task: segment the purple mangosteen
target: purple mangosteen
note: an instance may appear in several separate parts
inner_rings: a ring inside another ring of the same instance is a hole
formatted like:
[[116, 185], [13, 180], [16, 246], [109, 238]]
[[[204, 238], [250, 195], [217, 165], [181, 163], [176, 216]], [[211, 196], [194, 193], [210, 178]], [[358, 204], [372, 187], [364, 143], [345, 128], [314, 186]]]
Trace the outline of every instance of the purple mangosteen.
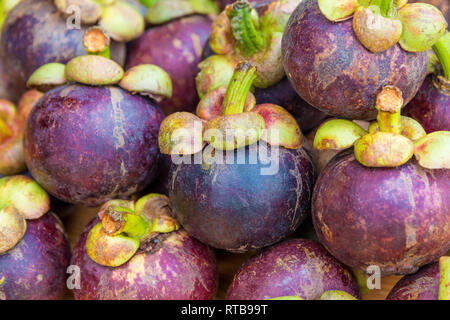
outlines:
[[[402, 7], [393, 7], [404, 5], [405, 1], [382, 0], [377, 2], [383, 8], [378, 10], [367, 8], [361, 2], [348, 0], [344, 6], [341, 0], [324, 1], [306, 0], [300, 3], [291, 16], [284, 32], [282, 43], [282, 58], [286, 73], [295, 90], [309, 104], [330, 115], [353, 119], [375, 119], [376, 111], [373, 107], [378, 94], [385, 85], [395, 86], [402, 90], [405, 102], [409, 102], [417, 92], [427, 73], [427, 50], [445, 33], [446, 23], [441, 12], [434, 7], [424, 4], [408, 4]], [[371, 21], [376, 21], [376, 28], [371, 28]], [[422, 19], [422, 14], [428, 14], [427, 19]], [[428, 25], [431, 29], [424, 28], [423, 24]], [[398, 11], [398, 17], [391, 14]]]
[[188, 235], [171, 216], [167, 196], [151, 194], [140, 199], [135, 203], [131, 201], [113, 200], [103, 205], [98, 216], [88, 224], [74, 248], [71, 264], [79, 267], [82, 274], [80, 288], [74, 289], [75, 299], [104, 300], [210, 300], [215, 297], [217, 285], [217, 269], [213, 250]]
[[0, 221], [0, 300], [35, 300], [62, 299], [65, 291], [66, 283], [66, 271], [70, 258], [69, 245], [61, 221], [49, 209], [50, 202], [49, 197], [46, 193], [36, 182], [25, 176], [12, 176], [0, 179], [0, 202], [1, 206]]
[[357, 281], [350, 269], [342, 264], [332, 256], [317, 242], [304, 239], [291, 239], [280, 243], [264, 250], [243, 264], [234, 278], [227, 292], [226, 298], [230, 300], [262, 300], [279, 298], [297, 297], [302, 300], [313, 300], [324, 299], [324, 294], [338, 291], [350, 296], [350, 299], [360, 299], [360, 289]]
[[321, 242], [337, 259], [349, 266], [365, 272], [369, 266], [378, 266], [382, 275], [414, 273], [422, 266], [436, 260], [450, 249], [450, 211], [449, 207], [450, 167], [449, 149], [450, 145], [450, 131], [440, 131], [427, 134], [417, 121], [407, 117], [400, 116], [400, 109], [403, 104], [401, 93], [397, 88], [385, 87], [377, 98], [378, 120], [369, 126], [368, 132], [352, 121], [337, 119], [327, 121], [318, 129], [314, 141], [314, 148], [321, 150], [342, 150], [354, 146], [354, 151], [343, 151], [330, 160], [321, 173], [315, 185], [312, 201], [312, 215], [316, 231]]
[[415, 274], [404, 276], [390, 291], [386, 299], [389, 300], [450, 300], [450, 281], [449, 276], [450, 257], [441, 257], [439, 261], [423, 267]]
[[[169, 195], [173, 212], [187, 232], [206, 244], [217, 248], [240, 252], [259, 248], [270, 245], [281, 240], [293, 232], [304, 219], [309, 211], [311, 191], [314, 183], [314, 168], [308, 153], [301, 147], [303, 141], [300, 129], [295, 119], [281, 106], [270, 104], [255, 105], [255, 98], [249, 91], [256, 74], [256, 68], [247, 61], [239, 64], [228, 87], [220, 87], [204, 95], [197, 108], [197, 116], [186, 112], [172, 114], [163, 121], [160, 131], [159, 142], [161, 152], [170, 156], [173, 162], [169, 175]], [[275, 133], [279, 134], [278, 139], [275, 138]], [[203, 141], [208, 142], [204, 148]]]
[[[35, 179], [49, 192], [58, 199], [71, 203], [95, 206], [117, 197], [123, 198], [142, 190], [153, 181], [157, 172], [159, 153], [157, 143], [159, 127], [164, 115], [155, 101], [171, 96], [171, 80], [165, 71], [155, 65], [141, 65], [130, 69], [125, 73], [117, 63], [101, 55], [92, 53], [74, 58], [65, 65], [52, 63], [42, 66], [33, 73], [28, 82], [28, 86], [48, 89], [55, 86], [41, 98], [28, 117], [24, 138], [25, 158], [29, 169]], [[107, 39], [100, 28], [93, 28], [86, 32], [85, 43], [89, 52], [100, 51], [107, 55]], [[73, 84], [66, 84], [69, 80]]]

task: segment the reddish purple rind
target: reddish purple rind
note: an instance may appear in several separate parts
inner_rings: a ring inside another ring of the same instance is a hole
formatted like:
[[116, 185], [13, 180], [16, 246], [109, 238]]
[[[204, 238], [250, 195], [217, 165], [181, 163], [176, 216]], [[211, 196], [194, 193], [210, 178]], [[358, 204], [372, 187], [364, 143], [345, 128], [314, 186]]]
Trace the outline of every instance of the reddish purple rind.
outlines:
[[[10, 12], [3, 26], [0, 47], [2, 58], [9, 76], [18, 79], [16, 85], [20, 92], [24, 92], [26, 88], [25, 84], [31, 74], [39, 67], [47, 63], [54, 62], [66, 63], [75, 56], [86, 54], [83, 46], [82, 39], [85, 29], [85, 25], [78, 29], [67, 29], [67, 18], [60, 13], [54, 5], [52, 0], [23, 0]], [[123, 64], [124, 54], [124, 44], [115, 44], [111, 46], [111, 54], [114, 60]]]
[[298, 96], [287, 78], [286, 77], [278, 83], [270, 87], [264, 89], [256, 88], [254, 94], [256, 98], [256, 104], [270, 103], [278, 105], [283, 107], [294, 116], [298, 123], [302, 132], [304, 133], [319, 125], [327, 116], [326, 114], [308, 104], [308, 103]]
[[98, 222], [97, 217], [88, 224], [74, 248], [71, 264], [79, 266], [81, 271], [81, 278], [80, 289], [75, 289], [74, 293], [76, 300], [209, 300], [215, 297], [217, 285], [217, 271], [214, 252], [209, 248], [188, 235], [182, 230], [171, 233], [169, 237], [160, 242], [160, 248], [154, 252], [139, 252], [124, 265], [114, 268], [106, 267], [96, 264], [87, 254], [85, 248], [87, 235], [92, 227]]
[[445, 95], [434, 87], [432, 80], [433, 76], [429, 76], [425, 80], [422, 85], [417, 94], [409, 104], [405, 107], [404, 112], [405, 115], [411, 117], [419, 122], [424, 128], [427, 133], [438, 131], [450, 131], [450, 95]]
[[421, 268], [417, 273], [406, 276], [399, 280], [396, 285], [392, 288], [387, 297], [386, 300], [438, 300], [440, 274], [439, 263], [434, 263]]
[[127, 65], [127, 69], [140, 64], [154, 64], [164, 69], [171, 76], [173, 87], [173, 93], [172, 98], [164, 101], [160, 104], [164, 111], [168, 114], [178, 111], [189, 111], [194, 112], [198, 102], [198, 98], [196, 89], [195, 78], [198, 72], [198, 65], [203, 48], [208, 39], [211, 25], [211, 21], [208, 17], [202, 16], [192, 16], [170, 22], [166, 24], [148, 29], [141, 37], [133, 42], [128, 50]]
[[401, 49], [399, 45], [394, 46], [382, 53], [374, 54], [365, 49], [355, 36], [352, 27], [352, 20], [336, 23], [329, 22], [320, 11], [316, 0], [305, 0], [299, 4], [291, 16], [284, 33], [282, 44], [283, 64], [288, 77], [297, 93], [306, 101], [313, 106], [330, 115], [353, 119], [374, 119], [376, 115], [375, 103], [377, 95], [385, 85], [392, 85], [398, 87], [402, 92], [405, 103], [409, 102], [415, 95], [426, 75], [428, 58], [426, 52], [420, 53], [409, 53]]
[[285, 296], [297, 296], [309, 300], [317, 300], [327, 290], [342, 290], [359, 299], [360, 295], [359, 286], [354, 276], [350, 270], [330, 255], [321, 245], [314, 241], [303, 239], [291, 239], [283, 242], [267, 249], [250, 259], [243, 265], [235, 276], [227, 292], [226, 299], [231, 300], [262, 300]]
[[51, 90], [44, 95], [33, 109], [28, 118], [24, 139], [24, 148], [27, 165], [33, 176], [46, 190], [59, 199], [68, 202], [92, 206], [101, 204], [111, 199], [126, 197], [141, 190], [153, 180], [156, 174], [158, 158], [158, 137], [159, 127], [164, 116], [161, 110], [150, 100], [139, 95], [133, 95], [118, 87], [95, 87], [79, 85], [68, 85]]
[[450, 210], [448, 204], [450, 200], [450, 170], [432, 170], [421, 168], [414, 159], [401, 166], [394, 168], [370, 168], [362, 166], [355, 158], [352, 152], [343, 152], [334, 157], [323, 170], [316, 183], [312, 200], [312, 212], [315, 229], [322, 244], [339, 260], [351, 267], [364, 271], [371, 265], [379, 266], [383, 275], [415, 273], [420, 267], [433, 261], [447, 252], [450, 248]]
[[66, 271], [70, 258], [69, 244], [65, 235], [62, 223], [54, 214], [50, 212], [38, 219], [34, 220], [27, 220], [27, 230], [25, 235], [21, 241], [11, 250], [0, 256], [0, 283], [3, 277], [3, 281], [0, 285], [0, 300], [33, 300], [62, 299], [66, 286]]
[[[215, 163], [208, 167], [194, 162], [195, 154], [191, 158], [191, 164], [172, 165], [169, 177], [169, 196], [174, 214], [187, 232], [204, 243], [217, 248], [240, 252], [260, 248], [278, 242], [293, 232], [305, 218], [310, 208], [310, 200], [314, 179], [314, 169], [311, 159], [304, 149], [289, 150], [279, 147], [279, 155], [274, 160], [279, 162], [279, 172], [273, 175], [261, 175], [261, 168], [269, 169], [270, 165], [258, 159], [256, 164], [249, 164], [250, 148], [239, 148], [232, 155], [234, 164], [230, 163], [224, 164]], [[241, 160], [245, 158], [245, 164], [237, 164], [238, 155]], [[223, 162], [227, 161], [224, 155]]]

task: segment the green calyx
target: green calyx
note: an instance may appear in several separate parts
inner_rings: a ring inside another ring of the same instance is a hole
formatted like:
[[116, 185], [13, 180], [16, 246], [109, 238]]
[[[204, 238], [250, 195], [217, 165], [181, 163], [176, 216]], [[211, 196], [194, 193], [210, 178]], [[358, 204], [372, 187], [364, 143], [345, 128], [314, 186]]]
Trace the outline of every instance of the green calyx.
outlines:
[[367, 133], [364, 129], [355, 123], [349, 120], [339, 119], [333, 119], [323, 123], [319, 128], [316, 133], [313, 144], [314, 148], [318, 150], [343, 150], [349, 148], [353, 146], [355, 142]]
[[162, 195], [156, 194], [150, 194], [140, 199], [136, 202], [123, 200], [112, 200], [104, 204], [99, 212], [100, 221], [89, 232], [86, 243], [86, 249], [87, 253], [92, 260], [100, 265], [112, 267], [119, 267], [131, 259], [141, 247], [145, 249], [146, 241], [155, 238], [158, 234], [171, 232], [179, 229], [180, 225], [172, 218], [168, 204], [168, 198]]
[[68, 62], [65, 69], [65, 73], [68, 80], [84, 84], [96, 86], [100, 86], [117, 84], [123, 77], [124, 71], [121, 66], [112, 60], [98, 55], [82, 55], [74, 58]]
[[421, 138], [414, 142], [414, 154], [416, 159], [421, 166], [430, 169], [450, 169], [450, 131], [435, 131]]
[[164, 0], [141, 0], [141, 4], [147, 7], [146, 21], [152, 24], [160, 24], [185, 16], [195, 14], [201, 14], [210, 15], [218, 14], [219, 10], [218, 5], [212, 0], [174, 0], [170, 1]]
[[134, 6], [127, 2], [123, 1], [115, 1], [115, 2], [104, 7], [103, 10], [99, 25], [105, 29], [114, 41], [127, 42], [137, 38], [145, 31], [145, 22], [144, 18], [138, 10]]
[[263, 35], [259, 29], [259, 18], [257, 14], [250, 5], [248, 1], [236, 1], [233, 5], [228, 15], [230, 22], [231, 29], [234, 39], [238, 42], [240, 50], [241, 50], [245, 57], [249, 57], [263, 48], [265, 44], [265, 40]]
[[440, 279], [439, 284], [439, 288], [438, 299], [441, 300], [450, 300], [450, 257], [446, 256], [440, 258], [439, 263]]
[[43, 65], [34, 71], [29, 78], [27, 82], [27, 87], [33, 89], [43, 92], [47, 92], [55, 87], [65, 84], [67, 82], [66, 75], [66, 65], [59, 63], [49, 63], [44, 65]]
[[145, 96], [148, 96], [158, 102], [172, 97], [172, 82], [170, 76], [161, 68], [155, 65], [143, 64], [131, 68], [127, 70], [119, 84], [119, 86], [133, 93], [138, 93]]
[[435, 7], [429, 4], [421, 3], [417, 3], [407, 4], [407, 0], [318, 0], [319, 7], [321, 11], [328, 20], [335, 22], [346, 20], [353, 16], [353, 27], [355, 34], [365, 48], [374, 53], [383, 52], [398, 43], [404, 50], [412, 52], [422, 52], [430, 49], [446, 31], [447, 27], [447, 23], [442, 13]]
[[0, 179], [0, 255], [15, 247], [25, 234], [26, 230], [26, 219], [37, 219], [49, 211], [50, 201], [48, 194], [35, 182], [31, 179], [25, 176], [11, 176]]
[[[401, 116], [400, 112], [403, 105], [402, 92], [397, 87], [388, 86], [383, 88], [377, 98], [376, 107], [378, 111], [377, 121], [370, 125], [368, 133], [355, 123], [348, 120], [342, 120], [336, 119], [325, 122], [318, 130], [314, 140], [314, 148], [321, 150], [341, 150], [353, 146], [356, 160], [363, 165], [369, 167], [395, 167], [404, 164], [416, 153], [416, 159], [423, 148], [426, 152], [422, 152], [422, 159], [424, 163], [430, 156], [423, 156], [435, 149], [436, 140], [443, 144], [446, 138], [441, 135], [436, 139], [428, 139], [424, 129], [418, 122], [410, 118]], [[437, 157], [434, 150], [433, 159], [439, 159], [439, 166], [445, 166], [441, 157]], [[417, 147], [422, 142], [422, 149]], [[438, 166], [434, 164], [434, 169]]]

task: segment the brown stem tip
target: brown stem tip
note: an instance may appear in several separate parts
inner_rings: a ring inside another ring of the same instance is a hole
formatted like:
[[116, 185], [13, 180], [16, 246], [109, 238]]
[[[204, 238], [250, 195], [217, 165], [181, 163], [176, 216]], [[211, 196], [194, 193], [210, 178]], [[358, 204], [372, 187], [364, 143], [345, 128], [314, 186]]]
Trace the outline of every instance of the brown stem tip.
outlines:
[[392, 86], [387, 86], [383, 88], [383, 89], [377, 97], [376, 105], [378, 110], [386, 112], [394, 113], [399, 112], [403, 105], [403, 99], [401, 90], [396, 87]]

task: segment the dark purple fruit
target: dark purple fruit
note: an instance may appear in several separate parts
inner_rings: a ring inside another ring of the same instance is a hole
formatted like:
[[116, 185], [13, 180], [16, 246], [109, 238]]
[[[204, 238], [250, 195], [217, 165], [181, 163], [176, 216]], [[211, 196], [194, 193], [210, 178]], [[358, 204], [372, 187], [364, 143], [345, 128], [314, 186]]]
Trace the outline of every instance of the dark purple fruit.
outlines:
[[118, 87], [97, 87], [81, 85], [66, 85], [52, 90], [46, 93], [32, 111], [28, 119], [24, 141], [25, 154], [27, 165], [34, 178], [49, 192], [60, 200], [92, 206], [100, 204], [117, 197], [126, 197], [141, 190], [153, 181], [157, 171], [158, 151], [157, 143], [159, 126], [164, 116], [161, 110], [150, 100], [139, 95], [133, 95]]

